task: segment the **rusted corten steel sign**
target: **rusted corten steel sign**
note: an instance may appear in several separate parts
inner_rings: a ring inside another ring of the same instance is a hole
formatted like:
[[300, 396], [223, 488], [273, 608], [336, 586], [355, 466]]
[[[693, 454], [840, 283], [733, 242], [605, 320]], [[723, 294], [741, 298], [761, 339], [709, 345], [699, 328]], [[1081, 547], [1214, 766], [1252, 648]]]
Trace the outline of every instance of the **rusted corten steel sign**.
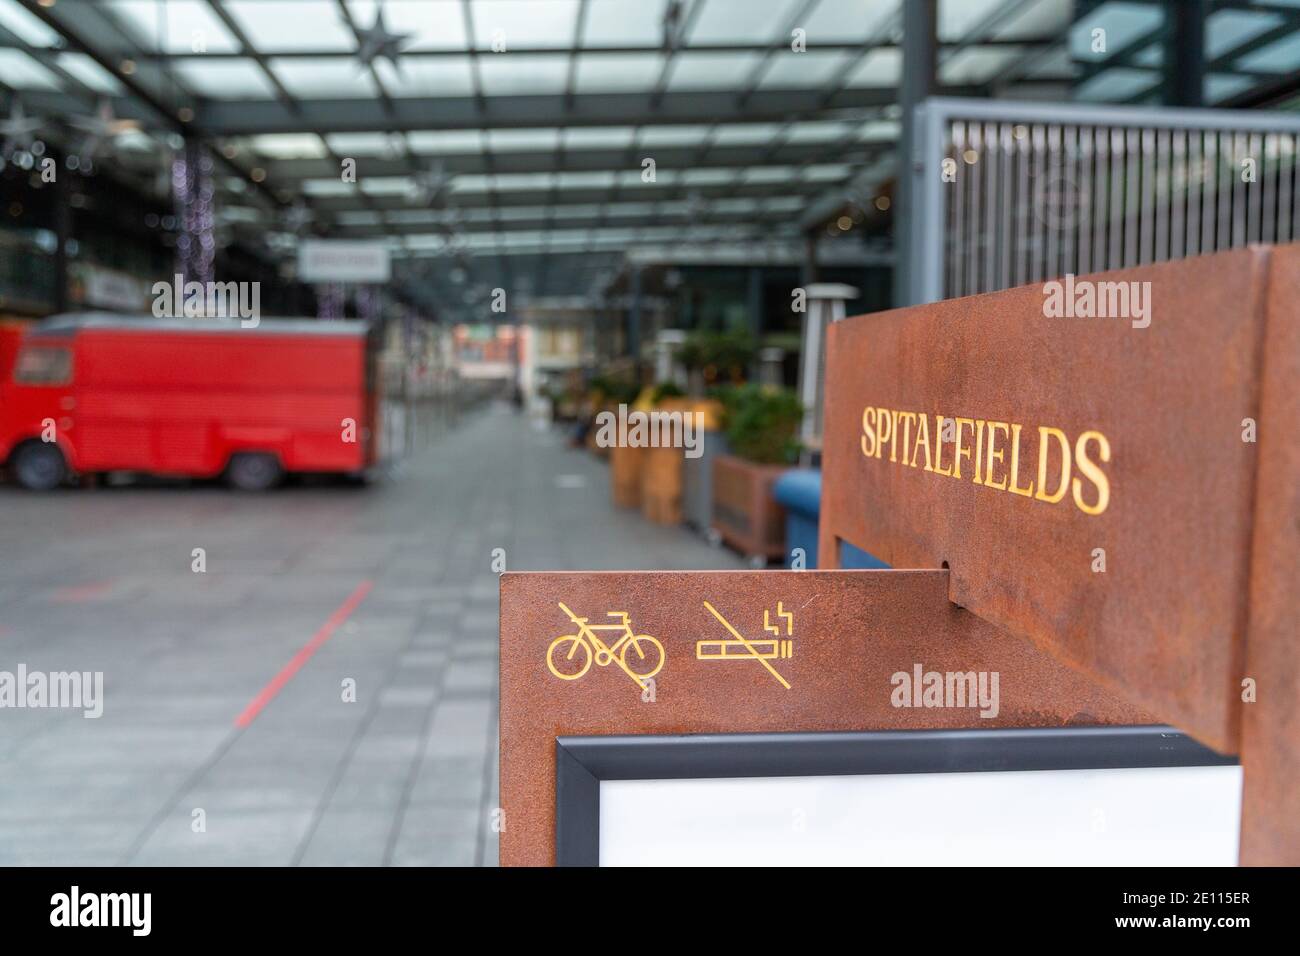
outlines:
[[555, 861], [555, 738], [573, 735], [718, 733], [1024, 727], [1152, 723], [1155, 717], [1024, 642], [950, 603], [948, 573], [943, 571], [765, 571], [753, 572], [506, 573], [501, 579], [501, 796], [505, 827], [499, 838], [502, 865], [549, 865]]
[[1300, 442], [1296, 439], [1300, 416], [1300, 245], [1275, 249], [1269, 279], [1262, 382], [1259, 400], [1264, 431], [1259, 440], [1259, 463], [1255, 494], [1256, 514], [1251, 565], [1245, 672], [1259, 683], [1257, 701], [1244, 705], [1240, 753], [1244, 777], [1241, 849], [1243, 861], [1264, 865], [1300, 865], [1300, 618], [1296, 593], [1300, 583]]
[[896, 567], [950, 568], [951, 600], [1007, 632], [1028, 640], [1223, 753], [1241, 753], [1246, 781], [1242, 860], [1300, 864], [1300, 780], [1296, 619], [1298, 480], [1300, 249], [1254, 248], [848, 319], [829, 329], [820, 566], [836, 567], [840, 540], [851, 542]]

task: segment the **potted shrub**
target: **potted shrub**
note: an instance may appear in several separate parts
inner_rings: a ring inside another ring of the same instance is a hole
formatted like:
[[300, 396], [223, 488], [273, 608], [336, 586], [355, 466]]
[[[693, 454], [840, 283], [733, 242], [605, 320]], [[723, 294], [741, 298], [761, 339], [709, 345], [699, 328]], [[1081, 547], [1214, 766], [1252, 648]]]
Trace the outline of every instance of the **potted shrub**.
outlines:
[[691, 397], [701, 398], [709, 387], [742, 382], [757, 352], [757, 345], [753, 337], [747, 330], [733, 331], [696, 331], [687, 336], [677, 355], [677, 359], [687, 372]]
[[[710, 381], [720, 383], [740, 383], [744, 381], [757, 354], [758, 345], [753, 335], [748, 331], [743, 329], [720, 333], [712, 340], [710, 357], [714, 373]], [[706, 368], [706, 379], [710, 370]]]
[[731, 390], [726, 397], [727, 417], [726, 433], [731, 453], [716, 456], [713, 463], [713, 505], [712, 528], [722, 540], [748, 556], [755, 566], [764, 566], [769, 559], [784, 555], [784, 513], [773, 494], [773, 483], [797, 460], [798, 444], [795, 437], [802, 415], [802, 407], [791, 389], [746, 385]]
[[589, 400], [591, 420], [585, 436], [586, 447], [599, 457], [610, 456], [611, 448], [601, 445], [597, 442], [598, 430], [594, 422], [601, 412], [608, 411], [617, 415], [618, 404], [628, 404], [635, 401], [638, 391], [636, 383], [631, 379], [623, 376], [601, 375], [593, 378], [590, 384]]
[[688, 335], [679, 349], [676, 358], [686, 372], [689, 392], [692, 397], [698, 397], [704, 394], [705, 389], [703, 371], [708, 362], [706, 345], [701, 333], [696, 332]]

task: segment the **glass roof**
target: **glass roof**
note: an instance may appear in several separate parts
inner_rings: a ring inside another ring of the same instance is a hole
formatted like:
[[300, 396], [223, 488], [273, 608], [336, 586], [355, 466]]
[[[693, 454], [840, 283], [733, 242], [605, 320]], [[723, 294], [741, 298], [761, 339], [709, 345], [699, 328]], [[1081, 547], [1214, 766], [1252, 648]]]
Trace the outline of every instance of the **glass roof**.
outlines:
[[470, 57], [451, 57], [423, 58], [412, 56], [402, 58], [400, 68], [387, 61], [376, 62], [376, 68], [385, 90], [392, 96], [427, 97], [462, 97], [472, 94], [474, 87]]
[[520, 3], [515, 0], [477, 0], [470, 5], [476, 47], [483, 50], [492, 49], [494, 42], [504, 41], [504, 52], [509, 52], [511, 47], [542, 47], [567, 48], [572, 42], [580, 0], [531, 0], [527, 3]]
[[[354, 51], [357, 47], [355, 36], [338, 15], [333, 4], [319, 0], [227, 0], [222, 5], [238, 24], [256, 50], [267, 53], [301, 50]], [[389, 26], [394, 30], [398, 4], [390, 4], [394, 17]]]
[[[422, 0], [386, 0], [383, 6], [386, 27], [392, 32], [410, 35], [411, 41], [407, 49], [411, 51], [446, 50], [461, 50], [466, 48], [465, 20], [459, 3]], [[368, 25], [374, 22], [377, 3], [372, 0], [348, 0], [347, 5], [355, 23]]]
[[656, 46], [662, 41], [663, 21], [667, 0], [606, 0], [588, 6], [581, 44], [586, 47], [638, 45], [643, 46]]
[[173, 68], [178, 78], [189, 89], [200, 95], [217, 99], [273, 98], [275, 94], [274, 84], [271, 77], [254, 62], [242, 59], [213, 60], [185, 59], [177, 61]]
[[[20, 102], [27, 115], [48, 119], [53, 142], [101, 101], [142, 128], [104, 147], [132, 152], [131, 168], [163, 180], [180, 116], [221, 162], [221, 200], [242, 210], [234, 225], [256, 240], [278, 222], [286, 204], [302, 203], [312, 230], [328, 236], [401, 236], [402, 255], [496, 255], [507, 249], [604, 249], [618, 237], [669, 242], [743, 228], [765, 235], [796, 227], [803, 211], [828, 196], [844, 196], [855, 177], [890, 155], [900, 133], [895, 104], [901, 64], [901, 0], [61, 0], [30, 10], [17, 0], [0, 0], [0, 117]], [[1154, 0], [939, 0], [939, 85], [946, 94], [1141, 103], [1161, 84], [1164, 9]], [[1300, 66], [1300, 0], [1211, 0], [1207, 29], [1207, 97], [1211, 103], [1274, 83]], [[391, 43], [372, 60], [360, 56], [380, 12]], [[359, 183], [343, 182], [337, 173], [344, 158], [357, 159]], [[1095, 30], [1104, 30], [1105, 49], [1095, 50]], [[87, 42], [89, 54], [61, 31]]]
[[0, 27], [16, 35], [22, 42], [39, 47], [52, 47], [59, 41], [59, 34], [13, 0], [5, 0], [0, 6]]
[[206, 52], [231, 52], [239, 49], [239, 44], [223, 24], [206, 0], [170, 0], [165, 6], [149, 0], [109, 0], [108, 6], [143, 47], [172, 54], [193, 52], [197, 48]]
[[5, 84], [16, 89], [33, 90], [59, 90], [61, 86], [58, 77], [48, 69], [37, 59], [20, 49], [8, 48], [0, 48], [0, 74]]
[[576, 56], [576, 91], [580, 93], [637, 91], [652, 88], [667, 63], [667, 57], [659, 53], [587, 53]]
[[115, 76], [86, 54], [73, 52], [62, 52], [57, 55], [56, 62], [59, 68], [70, 74], [79, 82], [95, 92], [116, 95], [122, 95], [126, 89]]

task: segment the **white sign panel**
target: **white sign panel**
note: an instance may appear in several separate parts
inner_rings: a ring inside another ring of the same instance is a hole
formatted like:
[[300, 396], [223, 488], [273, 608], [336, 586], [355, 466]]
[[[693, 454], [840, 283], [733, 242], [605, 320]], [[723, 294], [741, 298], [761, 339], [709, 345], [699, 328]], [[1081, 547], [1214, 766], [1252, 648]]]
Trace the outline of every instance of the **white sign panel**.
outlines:
[[88, 264], [80, 264], [74, 268], [74, 294], [82, 305], [132, 312], [141, 310], [149, 300], [149, 285], [146, 281], [127, 274]]
[[389, 250], [384, 241], [325, 240], [314, 239], [300, 241], [298, 249], [298, 279], [304, 282], [384, 283], [391, 279], [391, 266]]
[[1238, 765], [1153, 768], [643, 780], [600, 781], [600, 865], [851, 865], [914, 866], [959, 865], [1116, 865], [1195, 866], [1237, 864], [1242, 769]]

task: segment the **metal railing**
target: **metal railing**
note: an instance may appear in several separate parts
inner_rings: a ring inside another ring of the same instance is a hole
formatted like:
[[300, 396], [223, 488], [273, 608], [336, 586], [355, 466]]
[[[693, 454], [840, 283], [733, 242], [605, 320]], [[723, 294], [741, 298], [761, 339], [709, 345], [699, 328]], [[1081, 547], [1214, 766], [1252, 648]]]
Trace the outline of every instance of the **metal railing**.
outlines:
[[1290, 113], [1032, 103], [933, 97], [917, 107], [911, 174], [915, 204], [906, 292], [911, 304], [987, 292], [1062, 276], [1136, 266], [1263, 242], [1287, 242], [1300, 237], [1300, 184], [1297, 180], [1297, 158], [1300, 154], [1300, 115]]

